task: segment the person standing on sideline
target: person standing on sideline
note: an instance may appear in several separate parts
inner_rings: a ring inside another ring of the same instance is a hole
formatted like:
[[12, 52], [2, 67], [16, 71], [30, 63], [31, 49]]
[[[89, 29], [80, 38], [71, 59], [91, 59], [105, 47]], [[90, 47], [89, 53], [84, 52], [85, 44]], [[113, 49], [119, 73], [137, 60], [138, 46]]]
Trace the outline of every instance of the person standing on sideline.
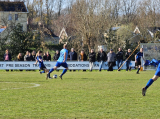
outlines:
[[[121, 65], [122, 65], [123, 61], [123, 52], [121, 48], [117, 49], [119, 50], [116, 55], [117, 60], [117, 64], [118, 70]], [[118, 71], [120, 71], [119, 69]]]
[[24, 61], [24, 56], [23, 58], [22, 53], [19, 53], [17, 57], [17, 61]]
[[[4, 57], [3, 55], [3, 60], [6, 61], [11, 61], [12, 58], [10, 53], [9, 52], [8, 48], [5, 52]], [[9, 71], [7, 68], [6, 71]], [[11, 71], [12, 71], [12, 70], [11, 69]]]
[[50, 76], [50, 72], [51, 73], [59, 67], [61, 66], [65, 68], [62, 73], [59, 77], [62, 79], [62, 76], [67, 72], [68, 68], [68, 64], [66, 63], [68, 55], [67, 44], [65, 44], [64, 43], [63, 48], [60, 52], [60, 56], [58, 60], [57, 61], [56, 66], [55, 64], [54, 68], [50, 69], [49, 73], [47, 75], [48, 78]]
[[30, 61], [30, 59], [29, 52], [27, 51], [24, 57], [24, 61]]
[[81, 52], [79, 56], [79, 61], [86, 61], [87, 60], [87, 56], [82, 49]]
[[109, 66], [108, 71], [113, 71], [113, 67], [115, 64], [116, 55], [113, 51], [112, 48], [108, 54], [107, 55], [107, 56], [108, 68]]
[[[19, 53], [17, 57], [17, 61], [24, 61], [24, 56], [23, 58], [22, 53]], [[20, 69], [19, 71], [24, 71]]]
[[[128, 51], [126, 52], [125, 57], [126, 57], [126, 59], [129, 57], [129, 59], [126, 61], [126, 71], [128, 71], [128, 70], [131, 71], [130, 63], [131, 63], [131, 56], [130, 55], [131, 55], [131, 49], [128, 49]], [[130, 57], [129, 56], [130, 56]]]
[[46, 61], [47, 59], [47, 55], [44, 51], [43, 56], [43, 61]]
[[8, 48], [5, 52], [4, 57], [3, 56], [4, 61], [11, 61], [12, 58], [10, 53], [9, 52]]
[[91, 53], [90, 51], [89, 56], [90, 68], [90, 70], [91, 72], [94, 65], [96, 54], [94, 51], [94, 49], [91, 49]]
[[47, 55], [47, 60], [45, 61], [51, 61], [51, 54], [50, 56], [49, 51], [47, 51], [46, 55], [47, 53], [46, 57]]
[[98, 53], [97, 58], [98, 62], [100, 62], [99, 66], [100, 64], [99, 68], [99, 71], [101, 71], [103, 64], [107, 59], [107, 55], [106, 54], [103, 50], [102, 47]]
[[32, 51], [32, 61], [36, 61], [36, 52], [34, 51]]
[[142, 57], [144, 61], [145, 61], [143, 57], [143, 48], [140, 48], [140, 50], [135, 56], [135, 64], [137, 68], [138, 66], [137, 72], [135, 73], [139, 74], [139, 71], [141, 67], [141, 57]]
[[57, 61], [60, 55], [59, 51], [57, 49], [56, 52], [53, 58], [53, 60], [56, 60]]
[[70, 61], [76, 61], [77, 59], [77, 54], [74, 50], [74, 48], [71, 48], [71, 52], [69, 53], [69, 57]]

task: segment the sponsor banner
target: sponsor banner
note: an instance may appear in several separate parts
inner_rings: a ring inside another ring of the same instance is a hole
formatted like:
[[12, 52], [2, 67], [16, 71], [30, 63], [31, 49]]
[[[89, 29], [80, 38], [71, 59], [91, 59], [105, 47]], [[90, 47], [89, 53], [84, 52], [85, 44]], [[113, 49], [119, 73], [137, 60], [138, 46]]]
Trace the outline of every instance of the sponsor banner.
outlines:
[[[14, 62], [10, 61], [3, 61], [1, 62], [0, 63], [0, 69], [39, 69], [39, 64], [35, 64], [35, 62], [31, 61], [12, 61]], [[67, 62], [69, 69], [78, 70], [84, 69], [85, 70], [90, 69], [90, 65], [88, 61], [81, 62], [77, 61], [69, 61]], [[44, 63], [47, 69], [50, 69], [55, 66], [56, 62], [52, 61], [49, 62], [49, 61], [45, 62]], [[97, 69], [98, 71], [99, 67], [99, 62], [95, 62], [94, 65], [93, 69]], [[103, 69], [108, 69], [108, 63], [106, 62], [104, 62], [102, 68]], [[133, 67], [135, 66], [135, 62], [133, 60], [131, 63], [132, 68]], [[126, 65], [125, 63], [121, 69], [126, 69]], [[114, 69], [118, 69], [117, 65], [116, 67], [115, 65]], [[58, 69], [64, 69], [63, 67], [59, 67]]]

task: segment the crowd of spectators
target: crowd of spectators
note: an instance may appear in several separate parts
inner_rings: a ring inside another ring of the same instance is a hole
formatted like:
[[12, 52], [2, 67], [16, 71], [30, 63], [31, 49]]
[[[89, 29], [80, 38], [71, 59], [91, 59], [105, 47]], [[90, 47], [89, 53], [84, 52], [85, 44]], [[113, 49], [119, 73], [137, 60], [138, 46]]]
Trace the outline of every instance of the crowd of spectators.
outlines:
[[[103, 65], [107, 60], [108, 64], [108, 71], [113, 71], [113, 67], [116, 66], [116, 62], [117, 60], [117, 64], [118, 70], [121, 65], [122, 65], [124, 58], [123, 60], [124, 55], [126, 60], [131, 54], [131, 49], [127, 49], [129, 50], [124, 54], [124, 53], [121, 48], [119, 48], [117, 53], [114, 53], [112, 48], [108, 54], [101, 48], [97, 55], [96, 54], [94, 50], [92, 48], [87, 57], [86, 52], [85, 54], [84, 50], [80, 50], [82, 51], [80, 52], [78, 57], [77, 53], [74, 50], [74, 48], [71, 48], [71, 50], [68, 54], [68, 60], [73, 61], [85, 61], [89, 60], [90, 66], [90, 71], [92, 71], [94, 64], [95, 61], [98, 61], [99, 63], [99, 71], [101, 71]], [[23, 57], [22, 53], [19, 53], [17, 57], [17, 61], [36, 61], [36, 52], [34, 51], [33, 50], [31, 54], [31, 52], [27, 51]], [[4, 57], [3, 56], [4, 61], [11, 61], [12, 58], [10, 53], [9, 52], [8, 48], [5, 52]], [[46, 61], [51, 61], [51, 56], [49, 52], [47, 51], [48, 52], [44, 52], [43, 56], [43, 60]], [[53, 61], [57, 61], [60, 55], [60, 53], [57, 49], [53, 57]], [[131, 70], [130, 64], [131, 60], [131, 57], [127, 60], [126, 65], [126, 71]], [[120, 71], [119, 69], [118, 71]]]

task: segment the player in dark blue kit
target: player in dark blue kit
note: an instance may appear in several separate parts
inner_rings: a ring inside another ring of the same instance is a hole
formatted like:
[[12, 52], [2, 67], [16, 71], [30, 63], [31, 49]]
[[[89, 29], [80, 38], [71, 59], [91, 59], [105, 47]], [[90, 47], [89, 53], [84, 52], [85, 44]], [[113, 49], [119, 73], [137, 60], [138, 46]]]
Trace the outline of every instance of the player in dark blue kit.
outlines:
[[[44, 70], [40, 72], [40, 74], [44, 73], [48, 73], [49, 71], [45, 66], [44, 64], [41, 56], [42, 56], [42, 51], [38, 51], [37, 55], [36, 56], [36, 63], [35, 63], [36, 65], [38, 61], [39, 62], [39, 66], [40, 70]], [[47, 78], [46, 76], [46, 79], [51, 78], [49, 75]]]
[[153, 82], [157, 80], [160, 76], [160, 62], [159, 64], [155, 74], [152, 79], [151, 78], [143, 89], [142, 87], [142, 95], [145, 96], [147, 90], [150, 85], [152, 85]]
[[67, 45], [65, 43], [63, 47], [64, 48], [60, 51], [60, 55], [58, 60], [57, 61], [56, 66], [55, 64], [54, 68], [50, 69], [50, 70], [46, 77], [49, 77], [50, 76], [50, 72], [51, 73], [59, 67], [61, 66], [65, 68], [62, 73], [59, 77], [62, 79], [62, 76], [67, 72], [68, 68], [68, 64], [66, 63], [68, 55]]
[[143, 48], [140, 48], [140, 50], [135, 56], [135, 64], [137, 68], [138, 66], [137, 72], [135, 73], [139, 74], [139, 71], [141, 67], [141, 57], [142, 57], [144, 61], [145, 61], [143, 57]]

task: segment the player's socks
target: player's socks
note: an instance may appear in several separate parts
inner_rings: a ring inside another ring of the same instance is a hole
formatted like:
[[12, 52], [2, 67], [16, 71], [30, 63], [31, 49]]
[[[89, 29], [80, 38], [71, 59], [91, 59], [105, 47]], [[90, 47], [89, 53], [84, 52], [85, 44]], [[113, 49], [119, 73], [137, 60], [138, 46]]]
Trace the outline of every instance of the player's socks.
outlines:
[[147, 88], [151, 85], [153, 85], [151, 84], [155, 81], [152, 79], [150, 79], [146, 85], [145, 89], [147, 90]]
[[45, 71], [41, 71], [41, 73], [45, 73]]
[[50, 68], [49, 74], [53, 72], [54, 70], [54, 68], [52, 68], [51, 70]]
[[137, 71], [138, 74], [140, 69], [140, 68], [138, 68]]
[[61, 75], [59, 76], [63, 76], [67, 71], [67, 69], [64, 69]]

